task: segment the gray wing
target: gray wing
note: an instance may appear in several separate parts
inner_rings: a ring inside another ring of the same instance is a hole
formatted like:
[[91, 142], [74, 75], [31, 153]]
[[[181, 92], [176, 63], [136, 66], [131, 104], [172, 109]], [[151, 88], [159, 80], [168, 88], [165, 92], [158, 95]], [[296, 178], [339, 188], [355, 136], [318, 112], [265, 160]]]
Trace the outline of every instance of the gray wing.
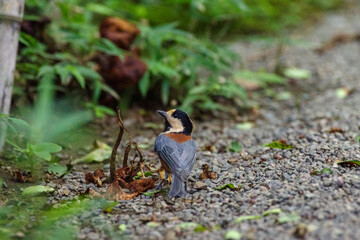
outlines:
[[157, 152], [161, 159], [163, 159], [169, 167], [173, 174], [179, 177], [182, 181], [186, 181], [189, 176], [192, 169], [195, 163], [196, 155], [196, 148], [195, 143], [192, 139], [184, 143], [179, 143], [169, 138], [165, 135], [161, 135], [156, 139], [155, 146], [155, 151]]

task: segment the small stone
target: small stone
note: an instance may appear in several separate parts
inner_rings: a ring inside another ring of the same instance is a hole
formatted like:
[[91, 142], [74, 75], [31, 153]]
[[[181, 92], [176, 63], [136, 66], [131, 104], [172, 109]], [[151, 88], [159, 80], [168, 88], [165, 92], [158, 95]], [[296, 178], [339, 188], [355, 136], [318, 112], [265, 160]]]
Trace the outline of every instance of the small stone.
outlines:
[[338, 187], [342, 187], [344, 185], [344, 181], [343, 177], [339, 176], [340, 177], [336, 177], [335, 181]]
[[331, 181], [328, 179], [326, 179], [323, 184], [326, 188], [327, 187], [331, 186]]
[[193, 187], [198, 190], [203, 190], [207, 189], [207, 184], [205, 184], [205, 183], [201, 181], [197, 181], [197, 183], [196, 181]]
[[232, 164], [236, 164], [238, 161], [238, 159], [236, 158], [230, 158], [228, 161], [228, 163]]
[[301, 223], [297, 225], [294, 232], [294, 236], [301, 239], [304, 239], [307, 232], [307, 225], [305, 223]]
[[169, 240], [173, 240], [177, 239], [175, 231], [170, 230], [170, 231], [167, 232], [165, 236], [165, 239]]

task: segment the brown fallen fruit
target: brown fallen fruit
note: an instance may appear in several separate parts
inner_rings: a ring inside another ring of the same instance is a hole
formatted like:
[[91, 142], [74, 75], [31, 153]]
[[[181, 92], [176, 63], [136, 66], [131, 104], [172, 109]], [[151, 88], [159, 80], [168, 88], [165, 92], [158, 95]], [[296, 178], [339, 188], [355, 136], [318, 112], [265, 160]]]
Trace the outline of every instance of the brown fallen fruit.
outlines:
[[116, 56], [99, 55], [96, 60], [99, 65], [99, 72], [105, 80], [107, 84], [115, 90], [122, 90], [134, 85], [138, 83], [145, 73], [147, 69], [147, 65], [138, 57], [134, 56], [125, 56], [123, 60]]
[[130, 48], [133, 42], [138, 35], [139, 35], [140, 31], [136, 26], [123, 19], [118, 18], [114, 17], [110, 17], [103, 20], [100, 25], [100, 36], [108, 39], [118, 46], [120, 48], [126, 50], [130, 50]]
[[85, 180], [87, 184], [92, 183], [96, 184], [98, 186], [102, 186], [102, 182], [101, 178], [103, 178], [105, 177], [104, 173], [102, 169], [98, 169], [94, 171], [94, 174], [93, 174], [90, 172], [88, 172], [85, 176]]

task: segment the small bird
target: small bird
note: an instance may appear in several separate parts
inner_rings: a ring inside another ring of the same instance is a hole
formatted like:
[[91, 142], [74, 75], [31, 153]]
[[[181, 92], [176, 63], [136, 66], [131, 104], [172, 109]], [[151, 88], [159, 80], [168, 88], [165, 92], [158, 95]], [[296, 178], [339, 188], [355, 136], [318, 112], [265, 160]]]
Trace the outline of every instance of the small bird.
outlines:
[[[196, 145], [191, 135], [193, 128], [193, 124], [188, 115], [183, 110], [174, 109], [167, 112], [159, 110], [156, 112], [165, 118], [165, 129], [156, 139], [154, 148], [160, 159], [162, 166], [165, 170], [165, 180], [167, 180], [170, 172], [172, 175], [172, 182], [168, 196], [171, 198], [176, 197], [185, 197], [187, 193], [187, 189], [186, 182], [195, 163], [196, 155]], [[162, 181], [159, 186], [161, 187]]]

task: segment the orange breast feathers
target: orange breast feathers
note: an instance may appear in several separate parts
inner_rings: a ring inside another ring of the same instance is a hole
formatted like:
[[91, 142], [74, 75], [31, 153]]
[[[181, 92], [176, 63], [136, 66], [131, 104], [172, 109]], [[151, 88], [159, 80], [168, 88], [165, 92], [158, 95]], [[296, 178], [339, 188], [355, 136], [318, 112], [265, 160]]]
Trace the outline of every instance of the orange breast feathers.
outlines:
[[192, 139], [192, 137], [188, 135], [180, 133], [166, 133], [168, 134], [164, 134], [171, 139], [172, 139], [177, 142], [180, 143], [186, 142]]

